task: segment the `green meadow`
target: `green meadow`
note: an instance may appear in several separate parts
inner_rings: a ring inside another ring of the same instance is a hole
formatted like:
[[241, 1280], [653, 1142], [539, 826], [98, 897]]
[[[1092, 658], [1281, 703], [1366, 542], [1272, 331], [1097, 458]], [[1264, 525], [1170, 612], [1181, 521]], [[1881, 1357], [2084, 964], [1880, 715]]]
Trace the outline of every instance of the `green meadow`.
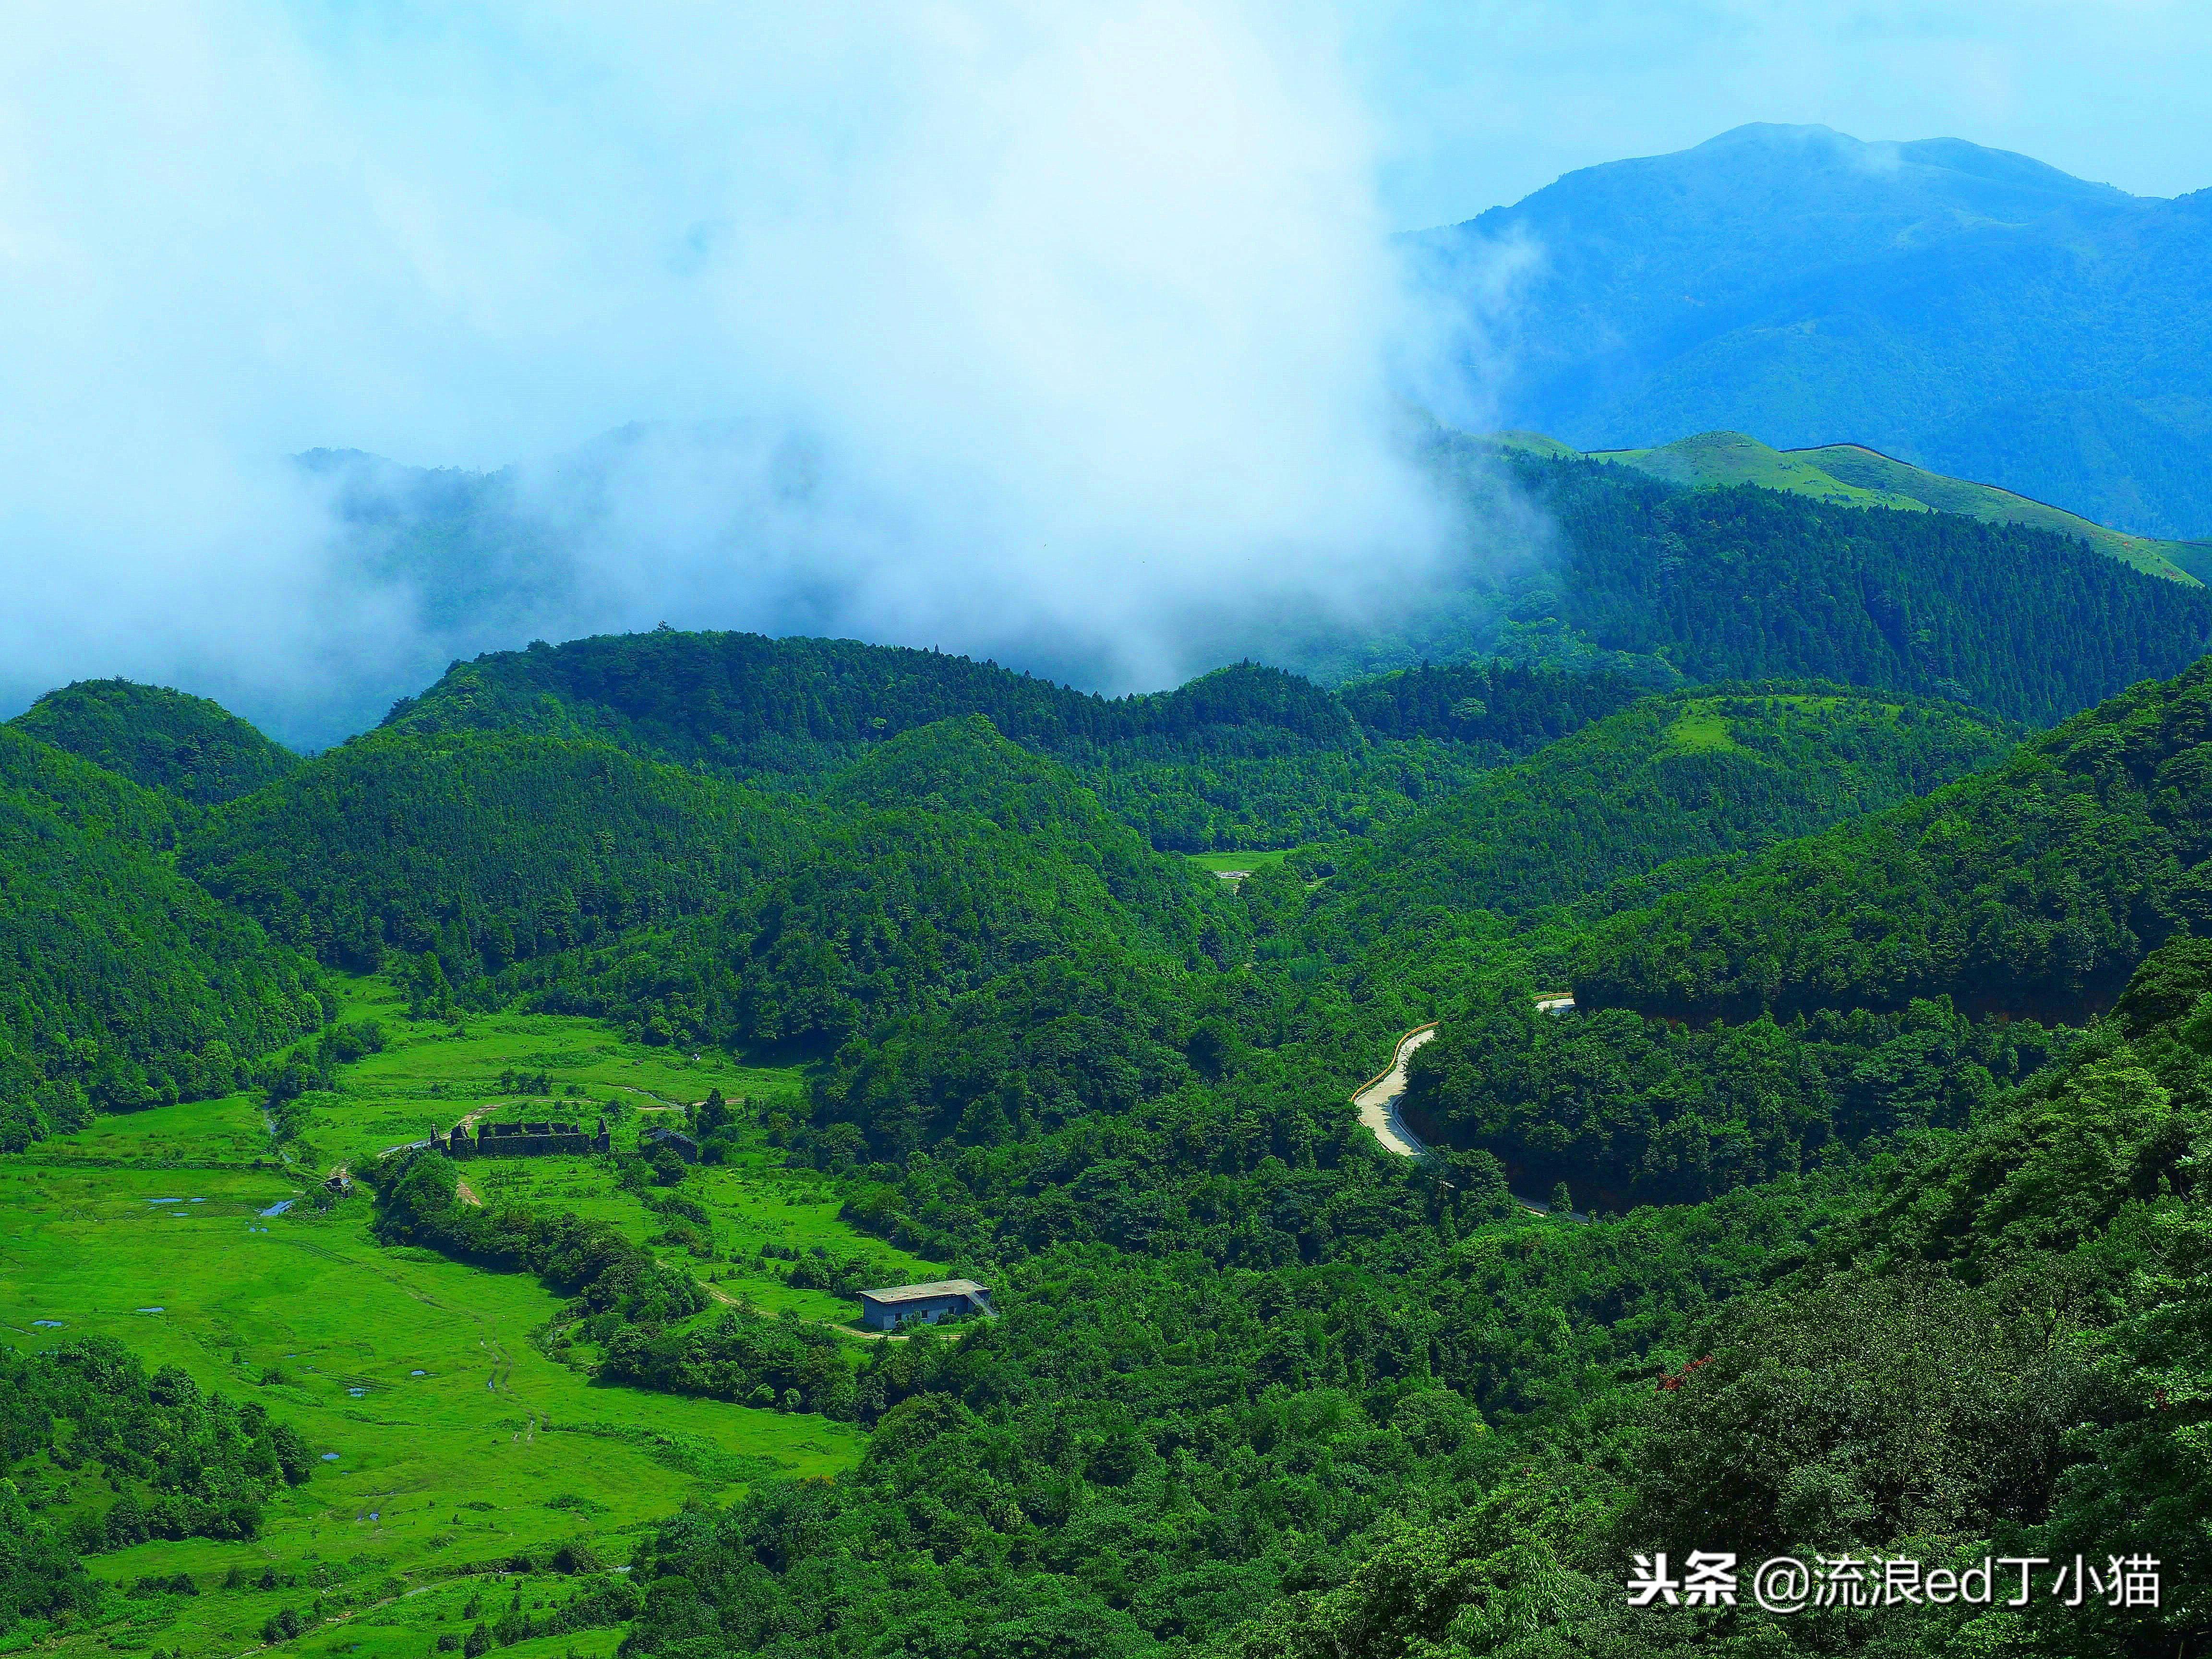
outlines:
[[1291, 848], [1261, 851], [1238, 851], [1184, 854], [1184, 857], [1202, 867], [1215, 872], [1250, 872], [1282, 862]]
[[[469, 1115], [592, 1120], [611, 1113], [619, 1148], [714, 1088], [754, 1107], [735, 1159], [691, 1170], [677, 1191], [711, 1215], [711, 1242], [660, 1249], [725, 1298], [836, 1324], [853, 1316], [848, 1299], [782, 1283], [787, 1264], [761, 1256], [762, 1245], [870, 1257], [889, 1279], [938, 1277], [943, 1270], [858, 1234], [838, 1220], [839, 1196], [811, 1170], [786, 1170], [757, 1120], [800, 1097], [802, 1074], [646, 1049], [593, 1021], [527, 1014], [410, 1023], [387, 986], [370, 979], [345, 986], [346, 1018], [378, 1018], [388, 1047], [342, 1073], [338, 1092], [319, 1094], [306, 1134], [278, 1153], [255, 1097], [242, 1095], [113, 1117], [0, 1162], [0, 1339], [26, 1348], [91, 1334], [114, 1336], [152, 1366], [174, 1362], [209, 1388], [258, 1401], [302, 1431], [322, 1462], [313, 1480], [269, 1504], [263, 1537], [250, 1543], [156, 1542], [93, 1559], [94, 1571], [117, 1583], [186, 1572], [204, 1593], [121, 1601], [121, 1617], [59, 1644], [64, 1652], [111, 1647], [240, 1652], [258, 1645], [261, 1623], [283, 1606], [326, 1620], [298, 1644], [307, 1652], [427, 1656], [439, 1635], [562, 1593], [554, 1575], [489, 1581], [514, 1554], [583, 1543], [608, 1562], [626, 1559], [636, 1534], [692, 1498], [723, 1499], [762, 1478], [829, 1475], [857, 1460], [860, 1431], [818, 1417], [595, 1385], [583, 1366], [539, 1352], [562, 1303], [529, 1275], [496, 1273], [374, 1241], [367, 1190], [331, 1200], [320, 1176]], [[618, 1184], [608, 1159], [476, 1160], [464, 1172], [487, 1201], [511, 1198], [607, 1219], [652, 1246], [665, 1221]], [[616, 1632], [592, 1631], [500, 1649], [530, 1659], [606, 1654]], [[552, 1098], [501, 1091], [506, 1072], [550, 1074]], [[248, 1585], [220, 1589], [237, 1568]]]

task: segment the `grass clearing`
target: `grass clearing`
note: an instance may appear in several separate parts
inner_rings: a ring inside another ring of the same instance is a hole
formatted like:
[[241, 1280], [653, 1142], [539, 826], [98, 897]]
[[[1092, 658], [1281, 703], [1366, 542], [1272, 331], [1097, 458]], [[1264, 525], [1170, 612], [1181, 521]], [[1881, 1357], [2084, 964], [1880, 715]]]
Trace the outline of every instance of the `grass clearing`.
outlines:
[[1255, 851], [1194, 853], [1182, 854], [1188, 860], [1212, 872], [1250, 872], [1280, 864], [1293, 849]]
[[[118, 1646], [234, 1655], [258, 1645], [262, 1621], [286, 1605], [326, 1617], [289, 1645], [299, 1651], [427, 1659], [440, 1632], [467, 1630], [460, 1611], [480, 1589], [496, 1616], [514, 1588], [477, 1578], [519, 1552], [584, 1541], [611, 1563], [626, 1559], [638, 1534], [695, 1496], [719, 1501], [762, 1478], [830, 1475], [856, 1461], [864, 1441], [857, 1428], [812, 1416], [601, 1386], [532, 1346], [562, 1304], [528, 1275], [495, 1273], [374, 1241], [366, 1192], [318, 1210], [320, 1173], [477, 1111], [541, 1118], [617, 1113], [618, 1143], [630, 1145], [663, 1105], [701, 1100], [710, 1088], [756, 1103], [732, 1164], [693, 1169], [678, 1190], [713, 1216], [709, 1255], [653, 1245], [728, 1297], [834, 1323], [854, 1316], [849, 1299], [783, 1283], [784, 1263], [759, 1257], [762, 1243], [880, 1261], [888, 1279], [940, 1278], [945, 1272], [840, 1223], [838, 1194], [818, 1173], [784, 1169], [757, 1116], [802, 1098], [801, 1073], [643, 1048], [591, 1020], [520, 1014], [410, 1023], [381, 981], [346, 985], [346, 1018], [378, 1017], [389, 1046], [341, 1074], [341, 1093], [319, 1096], [304, 1142], [286, 1163], [274, 1152], [256, 1097], [243, 1095], [113, 1117], [0, 1162], [0, 1340], [27, 1349], [93, 1334], [117, 1338], [152, 1367], [173, 1361], [208, 1388], [262, 1401], [331, 1458], [307, 1485], [272, 1499], [255, 1542], [159, 1541], [91, 1559], [94, 1571], [112, 1582], [189, 1572], [204, 1593], [121, 1602], [121, 1618], [46, 1644], [72, 1654]], [[598, 1158], [474, 1161], [468, 1176], [483, 1194], [601, 1216], [650, 1245], [665, 1225]], [[596, 1630], [497, 1650], [526, 1659], [606, 1659], [618, 1632]], [[501, 1095], [504, 1070], [551, 1073], [554, 1097]], [[220, 1589], [230, 1569], [294, 1577], [293, 1588]], [[524, 1583], [525, 1601], [557, 1599], [564, 1582], [542, 1573]]]
[[[1752, 753], [1735, 737], [1725, 706], [1747, 699], [1727, 695], [1685, 700], [1676, 718], [1667, 728], [1662, 746], [1666, 751], [1682, 753], [1734, 751], [1743, 754]], [[1845, 705], [1894, 721], [1903, 712], [1902, 706], [1810, 693], [1761, 693], [1747, 700], [1763, 704], [1785, 705], [1792, 711], [1805, 714], [1826, 714]]]

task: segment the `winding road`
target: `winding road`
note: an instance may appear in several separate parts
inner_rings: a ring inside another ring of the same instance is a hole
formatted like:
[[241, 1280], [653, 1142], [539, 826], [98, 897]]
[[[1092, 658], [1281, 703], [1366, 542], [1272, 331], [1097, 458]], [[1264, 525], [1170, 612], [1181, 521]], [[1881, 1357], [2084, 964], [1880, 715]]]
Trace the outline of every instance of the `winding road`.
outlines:
[[1362, 1121], [1387, 1149], [1407, 1158], [1419, 1157], [1426, 1146], [1404, 1123], [1399, 1106], [1407, 1085], [1407, 1066], [1413, 1053], [1437, 1035], [1437, 1025], [1432, 1022], [1401, 1036], [1395, 1049], [1390, 1067], [1358, 1091], [1352, 1098]]
[[[1352, 1097], [1360, 1119], [1385, 1148], [1405, 1158], [1419, 1158], [1429, 1148], [1406, 1124], [1399, 1109], [1407, 1085], [1407, 1066], [1413, 1053], [1438, 1034], [1434, 1022], [1404, 1034], [1396, 1045], [1389, 1068], [1371, 1080]], [[1553, 1212], [1548, 1205], [1514, 1194], [1514, 1200], [1530, 1213], [1540, 1216], [1557, 1214], [1585, 1224], [1591, 1218], [1571, 1211]], [[1564, 1006], [1572, 1007], [1571, 999], [1559, 999]]]

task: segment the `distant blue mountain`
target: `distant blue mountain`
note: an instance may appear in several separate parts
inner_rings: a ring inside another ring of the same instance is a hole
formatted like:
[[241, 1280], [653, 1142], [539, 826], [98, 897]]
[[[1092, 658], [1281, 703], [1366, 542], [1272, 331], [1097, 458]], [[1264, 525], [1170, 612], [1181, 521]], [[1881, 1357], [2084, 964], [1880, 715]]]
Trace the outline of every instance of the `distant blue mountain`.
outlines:
[[1747, 433], [1778, 447], [1855, 441], [1948, 474], [2000, 485], [2138, 533], [2175, 538], [2212, 537], [2212, 190], [2172, 199], [2138, 198], [2021, 156], [1952, 139], [1870, 144], [1820, 127], [1749, 125], [1675, 155], [1620, 161], [1574, 173], [1514, 205], [1412, 239], [1444, 283], [1495, 245], [1525, 242], [1538, 256], [1510, 323], [1504, 424], [1547, 432], [1581, 449], [1645, 447], [1716, 428]]

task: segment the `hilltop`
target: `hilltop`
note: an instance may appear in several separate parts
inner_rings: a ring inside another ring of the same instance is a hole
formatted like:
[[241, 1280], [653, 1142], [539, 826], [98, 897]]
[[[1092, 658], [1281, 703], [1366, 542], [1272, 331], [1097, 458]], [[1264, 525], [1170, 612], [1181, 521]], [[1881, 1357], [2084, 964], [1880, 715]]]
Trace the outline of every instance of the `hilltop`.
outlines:
[[[1589, 452], [1588, 459], [1616, 465], [1690, 489], [1752, 484], [1835, 505], [1954, 514], [1986, 523], [2016, 525], [2063, 534], [2142, 572], [2186, 584], [2199, 581], [2199, 567], [2212, 570], [2212, 543], [2174, 542], [2131, 535], [1999, 487], [1955, 478], [1888, 456], [1862, 444], [1839, 443], [1779, 451], [1738, 432], [1702, 433], [1653, 448]], [[1577, 454], [1569, 447], [1540, 434], [1507, 431], [1493, 436], [1499, 447], [1554, 458]]]
[[198, 805], [230, 800], [283, 776], [301, 763], [300, 757], [274, 742], [251, 724], [212, 701], [168, 689], [117, 678], [78, 682], [48, 692], [10, 725], [40, 739], [145, 786], [165, 790]]

